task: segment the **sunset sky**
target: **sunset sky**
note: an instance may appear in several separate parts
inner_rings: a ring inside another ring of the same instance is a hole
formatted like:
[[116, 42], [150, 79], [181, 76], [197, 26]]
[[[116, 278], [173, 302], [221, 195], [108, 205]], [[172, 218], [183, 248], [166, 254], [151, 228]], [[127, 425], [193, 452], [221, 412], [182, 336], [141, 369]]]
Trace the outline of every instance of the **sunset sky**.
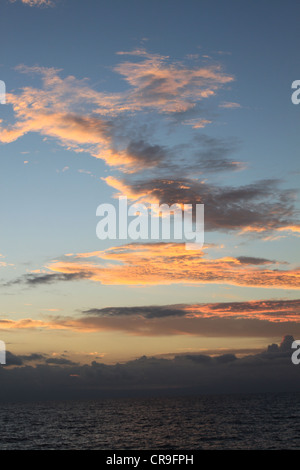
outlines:
[[[6, 104], [0, 105], [1, 198], [0, 253], [0, 337], [13, 357], [23, 357], [22, 364], [51, 363], [62, 367], [69, 364], [124, 363], [144, 356], [160, 358], [186, 354], [257, 354], [288, 334], [300, 340], [299, 259], [300, 216], [299, 211], [299, 187], [300, 107], [291, 103], [292, 82], [300, 78], [297, 47], [300, 39], [299, 19], [300, 7], [297, 1], [183, 0], [1, 0], [0, 11], [1, 58], [0, 77], [6, 84]], [[128, 203], [205, 204], [205, 242], [202, 250], [186, 250], [185, 243], [177, 240], [99, 240], [96, 235], [96, 208], [103, 203], [117, 204], [119, 196], [127, 196]]]

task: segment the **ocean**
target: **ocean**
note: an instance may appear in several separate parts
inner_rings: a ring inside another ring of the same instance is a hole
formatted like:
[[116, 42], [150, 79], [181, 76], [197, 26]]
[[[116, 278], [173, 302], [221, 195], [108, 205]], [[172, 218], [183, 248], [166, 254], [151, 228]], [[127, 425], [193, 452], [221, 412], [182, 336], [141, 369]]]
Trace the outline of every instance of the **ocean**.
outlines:
[[96, 400], [39, 402], [29, 403], [9, 403], [0, 405], [0, 450], [164, 450], [187, 450], [223, 449], [227, 450], [244, 449], [257, 450], [300, 449], [300, 393], [289, 393], [275, 394], [258, 394], [224, 395], [141, 398], [120, 398]]

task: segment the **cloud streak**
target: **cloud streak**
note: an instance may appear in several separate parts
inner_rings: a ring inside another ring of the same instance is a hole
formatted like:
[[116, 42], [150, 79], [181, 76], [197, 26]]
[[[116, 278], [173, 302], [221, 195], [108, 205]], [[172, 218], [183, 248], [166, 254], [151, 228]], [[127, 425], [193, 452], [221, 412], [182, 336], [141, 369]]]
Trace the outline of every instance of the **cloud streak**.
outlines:
[[157, 305], [122, 307], [90, 308], [73, 317], [67, 317], [56, 315], [49, 315], [41, 320], [28, 318], [16, 320], [0, 319], [0, 330], [22, 330], [26, 329], [35, 330], [65, 330], [85, 333], [94, 332], [114, 331], [136, 336], [170, 336], [187, 335], [203, 337], [215, 337], [271, 338], [283, 336], [288, 331], [292, 331], [295, 336], [300, 336], [300, 300], [264, 300], [243, 302], [211, 303], [168, 305], [161, 306]]

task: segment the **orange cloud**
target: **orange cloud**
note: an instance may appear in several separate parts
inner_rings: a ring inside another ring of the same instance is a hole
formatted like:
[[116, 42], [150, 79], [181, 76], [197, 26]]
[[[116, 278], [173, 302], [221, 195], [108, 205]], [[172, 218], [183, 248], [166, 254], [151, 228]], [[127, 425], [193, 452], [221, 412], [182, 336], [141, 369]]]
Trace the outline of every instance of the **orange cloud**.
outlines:
[[299, 269], [284, 270], [274, 269], [243, 263], [240, 259], [232, 257], [226, 257], [214, 259], [209, 259], [203, 252], [195, 251], [187, 251], [184, 244], [170, 243], [131, 244], [124, 246], [116, 247], [93, 253], [93, 261], [89, 253], [80, 253], [69, 257], [62, 261], [55, 261], [48, 265], [48, 269], [56, 273], [63, 273], [67, 275], [75, 275], [107, 285], [154, 285], [187, 284], [224, 284], [240, 286], [267, 288], [299, 289], [300, 283], [300, 273]]
[[253, 301], [239, 302], [230, 302], [188, 305], [184, 307], [184, 310], [188, 316], [199, 318], [209, 318], [216, 317], [220, 318], [251, 319], [256, 319], [274, 322], [299, 322], [300, 318], [300, 300], [277, 300], [261, 300], [257, 301]]
[[[196, 66], [192, 69], [186, 67], [182, 64], [162, 56], [136, 51], [132, 53], [141, 56], [142, 60], [138, 63], [125, 61], [113, 69], [124, 77], [130, 85], [131, 89], [118, 93], [99, 92], [92, 89], [85, 80], [78, 80], [72, 76], [60, 78], [60, 70], [54, 68], [17, 66], [17, 70], [23, 73], [40, 75], [42, 79], [42, 88], [24, 87], [20, 94], [7, 93], [7, 103], [12, 105], [16, 120], [15, 124], [0, 127], [1, 133], [0, 141], [4, 143], [12, 142], [30, 132], [35, 132], [47, 137], [54, 138], [64, 147], [80, 152], [88, 152], [94, 157], [103, 159], [108, 165], [134, 171], [134, 166], [147, 165], [147, 160], [140, 161], [140, 158], [129, 150], [126, 145], [121, 149], [115, 142], [112, 119], [126, 112], [134, 113], [151, 108], [160, 113], [183, 111], [193, 107], [197, 101], [212, 95], [225, 84], [231, 82], [234, 78], [223, 73], [220, 66], [201, 67]], [[23, 0], [23, 2], [32, 5], [49, 4], [48, 0]], [[199, 126], [209, 121], [198, 120], [194, 125]]]
[[186, 111], [194, 107], [195, 102], [211, 96], [224, 85], [233, 81], [235, 78], [224, 73], [219, 65], [212, 66], [188, 68], [182, 62], [172, 60], [167, 56], [163, 56], [156, 54], [149, 54], [145, 50], [142, 49], [127, 53], [122, 51], [122, 55], [133, 55], [142, 57], [143, 61], [135, 62], [126, 61], [115, 67], [115, 71], [122, 75], [128, 83], [132, 86], [133, 90], [128, 96], [128, 100], [131, 104], [133, 108], [140, 109], [143, 107], [149, 107], [157, 109], [161, 113], [170, 113]]
[[296, 224], [298, 225], [289, 225], [282, 227], [277, 228], [277, 231], [289, 231], [297, 233], [300, 233], [300, 225]]

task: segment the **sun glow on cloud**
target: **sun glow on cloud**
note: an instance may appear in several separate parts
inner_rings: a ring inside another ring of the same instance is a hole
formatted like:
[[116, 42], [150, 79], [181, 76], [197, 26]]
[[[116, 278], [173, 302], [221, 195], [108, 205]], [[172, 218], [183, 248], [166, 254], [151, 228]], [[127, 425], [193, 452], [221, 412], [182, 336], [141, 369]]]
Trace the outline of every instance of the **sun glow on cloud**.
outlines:
[[[300, 273], [298, 269], [282, 270], [267, 268], [263, 262], [262, 267], [257, 265], [254, 259], [251, 267], [251, 260], [247, 263], [237, 258], [231, 257], [226, 257], [215, 259], [208, 258], [203, 252], [195, 251], [187, 252], [184, 244], [172, 243], [149, 244], [131, 244], [120, 247], [115, 247], [102, 251], [90, 253], [81, 253], [68, 257], [63, 261], [55, 261], [49, 264], [48, 268], [53, 272], [80, 276], [107, 285], [139, 285], [200, 284], [207, 283], [254, 287], [269, 288], [299, 289], [300, 283]], [[93, 256], [93, 261], [87, 261]], [[268, 264], [273, 265], [270, 260]]]
[[[140, 171], [144, 168], [156, 166], [165, 158], [164, 150], [157, 146], [141, 141], [135, 142], [130, 138], [121, 145], [118, 141], [118, 131], [117, 118], [126, 115], [132, 120], [140, 113], [154, 111], [160, 115], [173, 116], [195, 107], [197, 103], [212, 96], [225, 85], [233, 81], [234, 77], [223, 72], [220, 65], [201, 66], [196, 61], [192, 65], [157, 54], [151, 54], [144, 50], [123, 53], [118, 56], [133, 55], [138, 56], [139, 62], [124, 61], [114, 67], [114, 71], [128, 83], [128, 90], [121, 92], [99, 92], [90, 87], [86, 79], [78, 80], [73, 76], [61, 77], [61, 69], [21, 65], [15, 68], [19, 72], [40, 77], [42, 81], [42, 88], [25, 87], [18, 93], [7, 93], [7, 103], [12, 106], [15, 117], [15, 123], [9, 124], [0, 123], [0, 142], [11, 143], [30, 132], [38, 133], [48, 139], [53, 139], [59, 144], [70, 150], [77, 152], [88, 152], [91, 156], [104, 160], [107, 165], [128, 173]], [[190, 120], [185, 120], [184, 124], [189, 124], [195, 129], [203, 127], [213, 121], [202, 118]], [[42, 0], [36, 4], [47, 3]]]
[[2, 331], [12, 330], [16, 331], [29, 330], [35, 331], [58, 330], [80, 333], [109, 332], [122, 332], [129, 335], [138, 336], [177, 336], [186, 335], [204, 337], [241, 337], [245, 338], [258, 337], [271, 337], [283, 335], [287, 328], [292, 328], [296, 335], [300, 333], [300, 325], [299, 318], [300, 300], [262, 300], [259, 301], [168, 305], [155, 305], [132, 307], [118, 307], [94, 308], [81, 312], [79, 316], [71, 317], [56, 315], [50, 315], [42, 320], [27, 318], [17, 320], [5, 319], [0, 319], [0, 327]]

